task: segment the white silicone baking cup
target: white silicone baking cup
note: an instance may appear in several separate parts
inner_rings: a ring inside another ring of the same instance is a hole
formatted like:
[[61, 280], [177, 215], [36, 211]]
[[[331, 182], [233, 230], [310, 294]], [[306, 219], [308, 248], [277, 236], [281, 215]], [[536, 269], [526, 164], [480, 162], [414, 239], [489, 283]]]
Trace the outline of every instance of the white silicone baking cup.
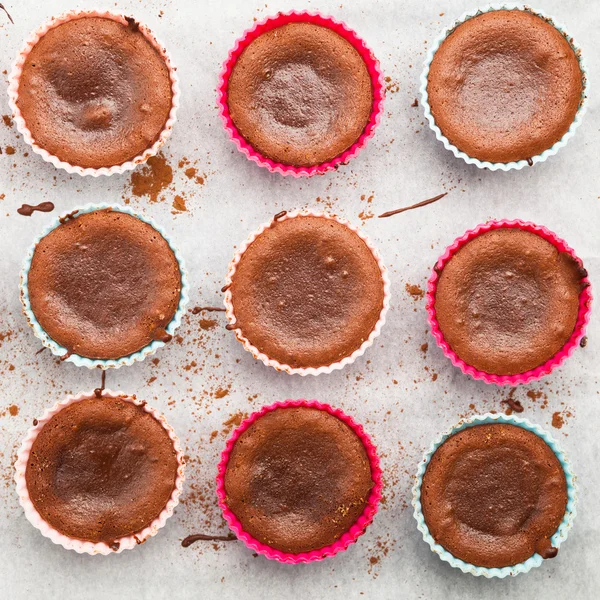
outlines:
[[261, 361], [266, 365], [289, 374], [295, 374], [303, 376], [330, 373], [335, 370], [339, 370], [352, 363], [359, 357], [363, 355], [366, 349], [372, 345], [375, 339], [380, 333], [385, 322], [390, 300], [390, 283], [386, 267], [378, 251], [363, 232], [347, 221], [332, 215], [310, 210], [304, 210], [287, 213], [264, 224], [243, 243], [230, 263], [226, 281], [224, 301], [228, 323], [231, 327], [235, 326], [236, 319], [232, 302], [232, 295], [229, 288], [231, 284], [238, 264], [242, 256], [251, 243], [267, 229], [273, 225], [276, 220], [280, 222], [300, 216], [310, 216], [331, 219], [347, 227], [358, 235], [365, 243], [373, 255], [379, 267], [384, 286], [383, 306], [378, 321], [369, 336], [356, 351], [341, 360], [326, 366], [301, 368], [294, 368], [270, 358], [265, 354], [261, 352], [244, 336], [239, 328], [233, 329], [237, 338], [246, 350], [252, 354], [254, 358]]
[[544, 440], [557, 457], [564, 471], [567, 485], [567, 503], [563, 519], [554, 535], [550, 539], [552, 546], [558, 549], [567, 538], [568, 533], [572, 526], [576, 513], [577, 490], [576, 479], [571, 470], [564, 453], [554, 438], [538, 426], [525, 419], [496, 413], [489, 413], [482, 415], [474, 416], [460, 422], [449, 430], [430, 446], [419, 465], [413, 490], [412, 505], [414, 509], [413, 515], [417, 522], [417, 528], [422, 534], [425, 541], [439, 558], [465, 573], [488, 578], [503, 578], [529, 572], [532, 568], [540, 566], [544, 560], [537, 552], [524, 562], [501, 568], [492, 568], [480, 567], [463, 561], [455, 557], [442, 546], [436, 542], [430, 533], [425, 521], [420, 500], [422, 481], [427, 467], [435, 451], [451, 436], [469, 427], [482, 424], [497, 423], [507, 423], [521, 427], [535, 434]]
[[26, 483], [26, 470], [31, 449], [39, 433], [50, 420], [66, 406], [85, 399], [96, 397], [94, 391], [67, 397], [46, 411], [43, 417], [39, 419], [34, 427], [30, 428], [20, 448], [15, 465], [15, 481], [20, 503], [29, 522], [51, 541], [69, 550], [94, 555], [107, 555], [131, 549], [157, 534], [159, 529], [163, 527], [177, 505], [183, 488], [185, 463], [184, 456], [177, 436], [163, 415], [134, 396], [108, 390], [102, 390], [102, 397], [119, 398], [142, 407], [158, 421], [168, 433], [173, 443], [179, 464], [173, 492], [165, 507], [154, 521], [141, 531], [115, 540], [120, 545], [115, 551], [103, 542], [96, 543], [72, 538], [59, 532], [44, 520], [35, 508], [30, 498]]
[[85, 168], [65, 162], [53, 155], [43, 148], [37, 145], [17, 104], [19, 81], [25, 61], [30, 51], [49, 30], [68, 21], [85, 17], [98, 17], [111, 19], [124, 25], [129, 25], [124, 15], [108, 11], [92, 10], [79, 11], [73, 10], [53, 18], [32, 33], [17, 57], [10, 74], [8, 90], [9, 102], [18, 131], [22, 134], [25, 142], [31, 146], [32, 150], [46, 161], [52, 163], [55, 167], [63, 169], [72, 174], [97, 177], [103, 175], [109, 176], [116, 173], [120, 174], [132, 170], [152, 156], [156, 155], [168, 138], [176, 121], [176, 115], [180, 101], [180, 89], [176, 70], [165, 48], [145, 25], [138, 23], [140, 31], [153, 46], [166, 63], [171, 81], [172, 103], [168, 118], [156, 142], [142, 153], [129, 161], [111, 167], [91, 168]]
[[[587, 109], [587, 99], [589, 91], [589, 81], [586, 66], [580, 48], [562, 26], [553, 18], [548, 16], [541, 11], [522, 4], [508, 3], [493, 4], [466, 12], [441, 32], [428, 51], [420, 81], [420, 87], [421, 103], [430, 127], [439, 141], [458, 158], [463, 159], [466, 163], [474, 165], [482, 169], [510, 171], [514, 169], [519, 170], [537, 163], [543, 162], [549, 157], [554, 155], [567, 144], [580, 124]], [[427, 88], [430, 66], [436, 52], [444, 40], [460, 25], [466, 21], [481, 14], [498, 10], [519, 10], [529, 12], [542, 18], [559, 31], [567, 40], [576, 54], [582, 74], [583, 85], [581, 98], [578, 110], [570, 127], [560, 140], [551, 147], [540, 154], [523, 160], [504, 163], [493, 163], [476, 159], [467, 155], [451, 143], [436, 124], [429, 105]]]
[[[88, 204], [77, 208], [67, 214], [57, 218], [37, 237], [27, 253], [20, 276], [20, 295], [24, 313], [37, 338], [56, 356], [61, 357], [68, 353], [68, 349], [54, 341], [42, 328], [31, 308], [28, 287], [28, 276], [35, 250], [40, 240], [61, 224], [67, 216], [75, 214], [80, 215], [106, 209], [131, 215], [150, 225], [166, 240], [174, 254], [179, 265], [181, 280], [180, 300], [176, 312], [171, 321], [165, 329], [168, 334], [172, 335], [179, 326], [189, 300], [189, 285], [187, 273], [182, 255], [173, 244], [163, 229], [152, 220], [126, 207], [115, 204]], [[64, 360], [80, 367], [108, 369], [131, 365], [135, 362], [144, 360], [148, 356], [153, 354], [166, 343], [155, 339], [148, 345], [133, 354], [117, 359], [104, 360], [87, 358], [74, 353]]]

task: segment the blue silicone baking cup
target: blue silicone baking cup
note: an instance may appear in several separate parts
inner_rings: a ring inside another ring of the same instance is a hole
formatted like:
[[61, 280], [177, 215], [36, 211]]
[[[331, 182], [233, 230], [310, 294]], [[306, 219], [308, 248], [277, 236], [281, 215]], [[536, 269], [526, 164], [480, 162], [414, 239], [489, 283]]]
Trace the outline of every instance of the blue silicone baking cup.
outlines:
[[[580, 48], [566, 31], [564, 27], [542, 11], [523, 4], [507, 3], [492, 4], [466, 12], [449, 26], [445, 28], [435, 40], [428, 52], [420, 79], [420, 88], [421, 104], [430, 127], [439, 141], [458, 158], [481, 169], [509, 171], [522, 169], [544, 161], [549, 157], [554, 155], [567, 144], [579, 126], [587, 109], [587, 99], [589, 92], [589, 81], [587, 69]], [[466, 154], [451, 143], [436, 124], [429, 105], [427, 88], [430, 66], [435, 54], [444, 40], [460, 25], [470, 19], [485, 13], [498, 10], [517, 10], [526, 11], [542, 18], [558, 30], [565, 38], [571, 46], [577, 57], [582, 74], [583, 85], [581, 98], [578, 110], [570, 127], [560, 140], [551, 147], [540, 154], [523, 160], [504, 163], [492, 163], [488, 161], [481, 161]]]
[[[150, 225], [166, 240], [178, 261], [181, 277], [181, 287], [179, 304], [174, 316], [166, 328], [167, 333], [172, 335], [179, 326], [189, 300], [189, 282], [183, 258], [162, 228], [149, 218], [138, 213], [126, 207], [114, 204], [88, 204], [81, 207], [77, 207], [68, 213], [80, 215], [106, 209], [131, 215]], [[20, 276], [20, 295], [24, 313], [36, 336], [55, 356], [62, 357], [68, 353], [67, 349], [56, 342], [44, 331], [35, 316], [31, 308], [28, 287], [28, 277], [34, 252], [40, 240], [61, 224], [61, 218], [64, 222], [66, 215], [57, 218], [37, 237], [27, 253]], [[76, 354], [71, 354], [64, 362], [71, 362], [79, 367], [107, 369], [131, 365], [135, 362], [141, 361], [166, 344], [162, 341], [154, 340], [148, 345], [134, 353], [118, 359], [104, 360], [87, 358]]]
[[486, 568], [467, 563], [457, 558], [436, 542], [430, 533], [424, 518], [420, 499], [421, 493], [422, 479], [431, 458], [439, 446], [445, 442], [449, 437], [467, 428], [482, 424], [499, 423], [506, 423], [521, 427], [537, 435], [545, 441], [557, 457], [564, 471], [567, 485], [567, 503], [564, 517], [557, 530], [551, 538], [552, 546], [558, 549], [566, 539], [576, 514], [576, 502], [577, 496], [576, 479], [571, 470], [564, 453], [556, 441], [546, 432], [526, 419], [500, 414], [487, 414], [475, 416], [460, 422], [430, 446], [419, 465], [413, 490], [412, 505], [414, 509], [413, 515], [417, 522], [417, 528], [422, 534], [425, 541], [439, 558], [465, 573], [488, 578], [503, 578], [529, 572], [532, 568], [540, 566], [544, 559], [537, 552], [522, 563], [501, 568]]

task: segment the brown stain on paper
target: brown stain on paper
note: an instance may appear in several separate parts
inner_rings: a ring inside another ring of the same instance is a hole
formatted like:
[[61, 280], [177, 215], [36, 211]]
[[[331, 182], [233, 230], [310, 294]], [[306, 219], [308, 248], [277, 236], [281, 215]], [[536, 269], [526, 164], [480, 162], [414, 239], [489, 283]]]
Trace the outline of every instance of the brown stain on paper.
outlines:
[[158, 202], [159, 196], [173, 181], [173, 169], [168, 163], [166, 158], [161, 152], [155, 156], [149, 158], [145, 165], [131, 174], [131, 180], [132, 194], [137, 197], [149, 196], [151, 202]]

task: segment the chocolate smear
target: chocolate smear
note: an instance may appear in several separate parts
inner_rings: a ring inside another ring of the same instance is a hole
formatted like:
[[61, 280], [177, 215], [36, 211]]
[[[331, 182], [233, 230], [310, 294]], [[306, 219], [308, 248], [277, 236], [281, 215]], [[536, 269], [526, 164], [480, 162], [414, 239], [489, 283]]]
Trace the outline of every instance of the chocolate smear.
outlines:
[[66, 353], [61, 356], [60, 355], [60, 360], [63, 361], [67, 360], [72, 354], [71, 351], [67, 351]]
[[12, 24], [14, 25], [14, 22], [10, 14], [3, 4], [0, 3], [0, 9], [4, 11]]
[[410, 206], [405, 207], [384, 213], [378, 216], [380, 218], [384, 218], [388, 217], [410, 210], [417, 208], [422, 207], [435, 202], [439, 200], [448, 194], [448, 192], [446, 192], [434, 197], [415, 204]]
[[37, 355], [44, 351], [46, 348], [47, 347], [42, 347], [42, 348], [38, 350], [35, 354]]
[[190, 312], [195, 315], [196, 315], [204, 311], [211, 312], [225, 312], [226, 310], [225, 308], [215, 307], [207, 307], [195, 306], [197, 307], [192, 308]]
[[24, 204], [19, 208], [17, 209], [17, 213], [24, 216], [31, 216], [35, 211], [46, 212], [44, 213], [51, 212], [55, 207], [52, 202], [43, 202], [37, 205]]
[[186, 548], [188, 547], [197, 541], [233, 541], [237, 539], [234, 534], [231, 533], [226, 536], [214, 536], [202, 534], [195, 534], [188, 536], [182, 540], [181, 545]]
[[418, 104], [418, 99], [415, 98], [415, 99], [411, 105], [411, 107], [418, 107], [419, 103]]

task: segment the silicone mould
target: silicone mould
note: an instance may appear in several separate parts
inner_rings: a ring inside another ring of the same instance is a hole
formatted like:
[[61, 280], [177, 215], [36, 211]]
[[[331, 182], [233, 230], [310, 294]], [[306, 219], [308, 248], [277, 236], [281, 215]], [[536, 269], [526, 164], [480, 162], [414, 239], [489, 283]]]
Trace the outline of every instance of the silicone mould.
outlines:
[[538, 426], [531, 423], [527, 420], [512, 416], [488, 413], [483, 415], [475, 416], [461, 422], [452, 428], [431, 445], [419, 465], [413, 490], [412, 505], [414, 509], [413, 515], [417, 523], [417, 528], [422, 534], [425, 541], [439, 558], [465, 573], [488, 578], [503, 578], [529, 572], [532, 568], [541, 566], [544, 559], [537, 552], [523, 563], [501, 568], [491, 568], [479, 567], [456, 558], [435, 541], [431, 535], [425, 521], [420, 500], [420, 495], [423, 476], [433, 454], [442, 443], [452, 435], [466, 428], [481, 424], [496, 423], [509, 423], [526, 429], [542, 438], [550, 447], [560, 462], [565, 474], [567, 485], [567, 504], [564, 517], [556, 532], [551, 539], [552, 545], [558, 549], [565, 540], [576, 516], [576, 506], [577, 494], [576, 479], [571, 470], [564, 453], [554, 439]]
[[583, 267], [582, 262], [568, 244], [545, 227], [518, 220], [499, 220], [480, 225], [456, 239], [436, 262], [427, 286], [426, 305], [431, 332], [437, 344], [454, 365], [467, 375], [490, 384], [515, 386], [537, 380], [549, 374], [566, 360], [574, 351], [585, 334], [585, 330], [590, 319], [592, 298], [590, 282], [587, 276], [581, 279], [585, 286], [579, 296], [579, 310], [575, 328], [570, 338], [560, 351], [540, 367], [515, 375], [496, 375], [481, 371], [463, 361], [450, 347], [444, 338], [437, 321], [435, 307], [435, 296], [440, 275], [444, 267], [456, 252], [467, 243], [482, 233], [501, 228], [518, 228], [538, 235], [554, 245], [561, 252], [567, 252]]
[[[229, 439], [222, 454], [218, 469], [216, 494], [225, 519], [236, 536], [245, 543], [248, 548], [273, 560], [289, 564], [307, 563], [322, 560], [348, 548], [352, 544], [363, 534], [372, 521], [378, 509], [382, 488], [381, 470], [375, 446], [361, 425], [340, 410], [314, 400], [288, 400], [264, 407], [242, 422]], [[257, 420], [267, 413], [277, 409], [291, 407], [308, 407], [326, 411], [341, 420], [353, 430], [363, 443], [369, 459], [374, 485], [367, 500], [367, 504], [363, 512], [354, 525], [333, 544], [313, 551], [296, 554], [286, 553], [263, 544], [244, 531], [241, 523], [227, 506], [224, 479], [230, 455], [237, 440], [244, 431]]]
[[[284, 176], [307, 177], [328, 172], [347, 162], [353, 158], [366, 146], [369, 139], [373, 136], [382, 114], [385, 88], [378, 60], [360, 37], [344, 23], [316, 12], [302, 11], [291, 11], [287, 13], [281, 13], [257, 23], [249, 29], [236, 41], [225, 62], [219, 78], [217, 99], [222, 120], [226, 131], [239, 150], [250, 160], [272, 172], [277, 172]], [[276, 162], [257, 152], [241, 135], [232, 121], [227, 102], [228, 82], [234, 65], [245, 48], [255, 39], [264, 33], [291, 22], [308, 22], [331, 29], [340, 35], [353, 45], [366, 63], [371, 78], [373, 90], [373, 108], [368, 122], [360, 138], [347, 150], [333, 160], [310, 167], [296, 167]]]

